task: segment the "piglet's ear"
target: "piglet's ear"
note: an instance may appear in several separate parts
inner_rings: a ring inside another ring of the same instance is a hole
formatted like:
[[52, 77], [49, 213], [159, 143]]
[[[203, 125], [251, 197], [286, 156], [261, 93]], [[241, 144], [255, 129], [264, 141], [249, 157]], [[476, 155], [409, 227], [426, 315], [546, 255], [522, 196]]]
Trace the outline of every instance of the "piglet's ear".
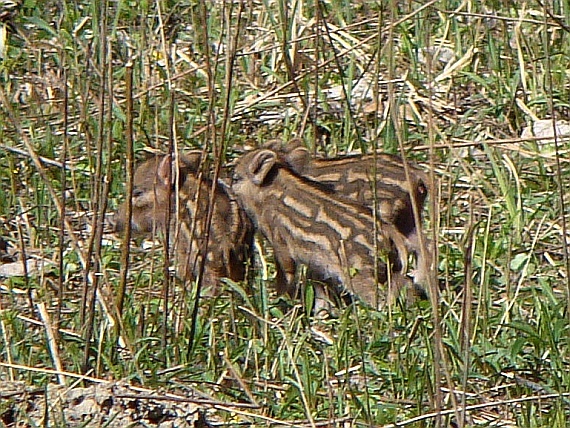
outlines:
[[304, 148], [303, 141], [302, 139], [298, 138], [293, 138], [287, 142], [283, 147], [283, 151], [286, 152], [290, 152], [296, 149], [303, 148]]
[[254, 184], [260, 187], [264, 182], [267, 176], [275, 164], [276, 162], [276, 153], [270, 150], [261, 150], [252, 158], [251, 162], [248, 167], [248, 171], [251, 178]]
[[305, 169], [311, 161], [311, 156], [308, 149], [304, 147], [300, 146], [301, 147], [296, 147], [291, 150], [285, 155], [285, 159], [288, 165], [298, 173], [303, 173]]
[[157, 178], [160, 184], [164, 186], [171, 186], [173, 182], [175, 174], [175, 169], [174, 171], [175, 166], [172, 161], [172, 158], [170, 154], [164, 156], [159, 162], [157, 169]]
[[180, 168], [186, 170], [193, 172], [198, 172], [200, 168], [202, 161], [202, 154], [203, 154], [201, 150], [193, 150], [180, 155], [179, 162]]
[[283, 141], [279, 139], [274, 139], [276, 140], [271, 140], [267, 142], [262, 145], [262, 148], [278, 152], [283, 150]]

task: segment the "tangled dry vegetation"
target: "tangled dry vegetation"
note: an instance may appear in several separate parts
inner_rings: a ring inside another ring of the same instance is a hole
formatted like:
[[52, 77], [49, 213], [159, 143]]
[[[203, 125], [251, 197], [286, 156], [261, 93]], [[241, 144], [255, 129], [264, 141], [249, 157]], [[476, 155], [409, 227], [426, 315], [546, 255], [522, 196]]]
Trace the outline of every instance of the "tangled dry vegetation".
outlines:
[[[237, 426], [525, 426], [564, 427], [570, 416], [570, 310], [567, 215], [569, 110], [570, 6], [567, 1], [482, 2], [466, 1], [247, 1], [69, 2], [0, 0], [0, 382], [0, 426]], [[134, 243], [128, 260], [123, 243], [105, 229], [107, 214], [120, 204], [131, 165], [147, 153], [203, 148], [223, 170], [243, 151], [274, 138], [286, 139], [301, 137], [309, 148], [326, 156], [379, 148], [419, 162], [437, 186], [430, 200], [426, 229], [439, 251], [437, 306], [396, 304], [381, 313], [356, 306], [340, 310], [337, 319], [313, 320], [298, 302], [276, 299], [271, 290], [274, 268], [270, 249], [260, 247], [251, 279], [244, 284], [227, 281], [219, 298], [197, 299], [191, 287], [173, 281], [160, 243]]]

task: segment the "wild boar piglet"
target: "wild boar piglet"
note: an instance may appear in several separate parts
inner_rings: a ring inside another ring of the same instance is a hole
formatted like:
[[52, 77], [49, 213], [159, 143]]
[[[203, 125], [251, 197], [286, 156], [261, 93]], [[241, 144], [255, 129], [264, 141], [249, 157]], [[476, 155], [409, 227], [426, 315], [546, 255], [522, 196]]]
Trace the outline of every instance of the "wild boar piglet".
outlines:
[[[220, 279], [225, 277], [238, 282], [245, 278], [246, 265], [253, 243], [253, 227], [251, 222], [236, 202], [229, 187], [220, 182], [214, 185], [208, 174], [200, 174], [200, 163], [202, 152], [193, 151], [179, 157], [177, 162], [169, 155], [156, 156], [146, 161], [136, 168], [133, 181], [134, 186], [133, 193], [131, 226], [134, 234], [150, 236], [153, 232], [163, 234], [168, 223], [170, 227], [170, 236], [175, 258], [177, 276], [185, 280], [194, 280], [198, 277], [206, 230], [206, 224], [210, 195], [214, 191], [213, 211], [204, 269], [203, 286], [209, 288], [215, 293]], [[122, 232], [128, 220], [126, 214], [126, 203], [123, 203], [114, 217], [113, 225], [116, 232]]]
[[414, 274], [414, 282], [425, 285], [432, 260], [428, 251], [421, 251], [419, 235], [421, 229], [417, 223], [414, 208], [415, 202], [420, 223], [425, 201], [429, 193], [427, 175], [413, 163], [408, 162], [408, 176], [403, 161], [399, 156], [383, 153], [360, 155], [352, 155], [334, 158], [313, 158], [300, 140], [294, 139], [285, 144], [280, 141], [268, 142], [265, 147], [275, 150], [286, 164], [297, 173], [322, 184], [332, 190], [376, 210], [378, 215], [386, 222], [393, 224], [404, 237], [408, 250], [416, 256], [416, 268]]
[[[391, 289], [398, 290], [405, 282], [407, 252], [403, 236], [393, 225], [380, 220], [375, 224], [371, 209], [340, 196], [320, 184], [298, 174], [273, 150], [262, 148], [245, 154], [237, 161], [234, 172], [232, 188], [240, 204], [273, 247], [277, 268], [276, 286], [279, 293], [295, 294], [295, 274], [300, 265], [306, 266], [308, 277], [357, 296], [369, 305], [376, 307], [386, 301], [385, 292], [381, 292], [378, 285], [390, 282]], [[317, 288], [317, 305], [322, 304], [325, 292]]]

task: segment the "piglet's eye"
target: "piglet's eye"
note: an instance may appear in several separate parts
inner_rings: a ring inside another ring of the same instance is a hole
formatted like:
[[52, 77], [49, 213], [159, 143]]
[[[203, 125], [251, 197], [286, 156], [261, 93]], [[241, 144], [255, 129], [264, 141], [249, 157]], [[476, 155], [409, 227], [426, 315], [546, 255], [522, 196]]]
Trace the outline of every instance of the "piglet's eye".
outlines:
[[133, 197], [135, 197], [137, 198], [142, 196], [144, 192], [143, 190], [138, 188], [134, 188], [133, 191]]

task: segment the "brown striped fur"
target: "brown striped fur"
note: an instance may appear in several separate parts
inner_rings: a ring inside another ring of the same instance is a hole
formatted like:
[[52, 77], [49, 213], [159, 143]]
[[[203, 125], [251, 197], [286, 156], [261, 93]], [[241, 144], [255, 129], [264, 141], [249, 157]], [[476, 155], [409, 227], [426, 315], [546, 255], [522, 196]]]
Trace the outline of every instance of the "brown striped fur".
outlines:
[[[199, 169], [202, 152], [193, 151], [179, 157], [177, 176], [176, 165], [169, 155], [156, 156], [138, 166], [134, 175], [133, 208], [131, 223], [133, 232], [140, 235], [150, 235], [154, 232], [163, 233], [166, 227], [168, 204], [171, 212], [170, 234], [174, 248], [177, 267], [177, 276], [186, 280], [196, 280], [201, 260], [201, 253], [205, 233], [210, 194], [212, 190], [212, 180], [207, 177], [200, 177]], [[220, 278], [227, 277], [237, 282], [245, 278], [246, 263], [253, 244], [253, 227], [250, 221], [234, 199], [229, 188], [219, 182], [214, 188], [215, 194], [212, 220], [203, 280], [203, 286], [211, 288], [214, 293]], [[126, 204], [123, 204], [115, 215], [113, 223], [116, 232], [124, 231], [126, 220]], [[176, 181], [170, 178], [178, 176], [178, 186], [173, 185]]]
[[428, 194], [428, 180], [426, 174], [413, 164], [408, 162], [409, 180], [406, 174], [403, 160], [398, 156], [385, 153], [362, 155], [353, 155], [336, 158], [313, 158], [300, 140], [294, 139], [284, 145], [281, 141], [272, 141], [264, 146], [278, 152], [284, 161], [297, 173], [320, 183], [332, 190], [372, 208], [376, 207], [378, 215], [386, 222], [392, 223], [405, 238], [406, 245], [409, 251], [416, 255], [417, 264], [414, 276], [414, 282], [425, 285], [432, 260], [426, 251], [421, 251], [419, 231], [413, 207], [415, 201], [420, 222], [424, 204]]
[[[339, 286], [374, 307], [385, 301], [385, 296], [378, 290], [377, 283], [386, 283], [392, 278], [392, 285], [399, 289], [405, 281], [404, 276], [406, 270], [407, 252], [402, 234], [392, 224], [379, 220], [375, 225], [371, 209], [365, 206], [339, 196], [325, 187], [298, 174], [273, 150], [261, 148], [243, 155], [236, 164], [232, 188], [239, 202], [273, 247], [277, 266], [277, 291], [295, 294], [295, 276], [298, 265], [306, 265], [309, 277], [333, 286]], [[384, 253], [384, 258], [377, 256]]]

